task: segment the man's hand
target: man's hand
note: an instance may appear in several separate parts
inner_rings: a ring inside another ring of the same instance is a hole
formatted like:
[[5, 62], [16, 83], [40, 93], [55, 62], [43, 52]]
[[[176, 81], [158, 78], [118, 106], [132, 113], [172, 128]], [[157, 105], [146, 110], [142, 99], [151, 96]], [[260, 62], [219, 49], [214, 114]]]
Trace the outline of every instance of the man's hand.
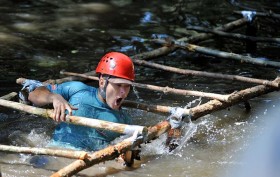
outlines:
[[54, 120], [59, 122], [60, 121], [65, 121], [66, 119], [65, 110], [67, 110], [69, 115], [72, 115], [72, 110], [76, 110], [78, 109], [74, 107], [69, 104], [61, 95], [53, 93], [50, 92], [47, 88], [43, 86], [37, 88], [33, 91], [29, 93], [28, 100], [38, 106], [43, 106], [49, 104], [53, 104], [54, 112]]
[[62, 121], [66, 121], [66, 117], [65, 110], [69, 111], [68, 112], [68, 115], [72, 115], [72, 110], [76, 110], [78, 109], [74, 107], [67, 102], [61, 95], [57, 94], [52, 94], [53, 105], [54, 111], [54, 120], [58, 122]]

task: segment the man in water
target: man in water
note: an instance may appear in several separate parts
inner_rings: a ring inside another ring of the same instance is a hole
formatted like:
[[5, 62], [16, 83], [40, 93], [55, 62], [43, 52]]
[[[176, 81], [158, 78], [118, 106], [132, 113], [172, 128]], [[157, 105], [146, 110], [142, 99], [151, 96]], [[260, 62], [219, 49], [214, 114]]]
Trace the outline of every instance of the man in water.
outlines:
[[80, 150], [94, 151], [102, 149], [108, 146], [112, 140], [120, 136], [120, 134], [104, 130], [99, 130], [92, 128], [71, 124], [65, 123], [66, 114], [79, 116], [98, 119], [113, 122], [127, 124], [131, 124], [131, 120], [124, 112], [121, 107], [124, 100], [128, 95], [130, 90], [130, 87], [134, 80], [134, 66], [132, 60], [127, 56], [118, 52], [111, 52], [102, 57], [96, 69], [96, 73], [99, 74], [99, 88], [92, 87], [77, 81], [66, 82], [61, 84], [42, 86], [29, 93], [28, 100], [38, 106], [43, 106], [48, 104], [52, 104], [54, 109], [55, 120], [59, 122], [54, 132], [52, 145]]

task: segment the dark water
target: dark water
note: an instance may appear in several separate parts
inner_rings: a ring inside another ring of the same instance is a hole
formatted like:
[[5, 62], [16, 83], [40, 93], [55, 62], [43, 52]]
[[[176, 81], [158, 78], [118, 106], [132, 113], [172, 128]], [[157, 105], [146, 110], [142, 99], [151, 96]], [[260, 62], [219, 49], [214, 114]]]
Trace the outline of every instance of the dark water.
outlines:
[[[16, 78], [23, 77], [44, 81], [44, 80], [64, 77], [58, 73], [62, 70], [83, 73], [94, 69], [101, 56], [108, 51], [121, 51], [131, 56], [156, 49], [161, 46], [147, 40], [149, 39], [171, 37], [176, 38], [189, 37], [197, 32], [185, 30], [187, 26], [198, 26], [213, 28], [237, 19], [242, 16], [234, 13], [235, 10], [249, 10], [266, 11], [271, 10], [278, 14], [280, 10], [279, 1], [227, 1], [223, 0], [175, 1], [154, 1], [156, 2], [115, 0], [109, 1], [82, 1], [78, 0], [44, 1], [14, 1], [0, 1], [0, 94], [4, 95], [13, 91], [18, 91], [21, 87], [15, 83]], [[242, 161], [235, 158], [249, 146], [250, 140], [257, 138], [253, 132], [261, 129], [263, 121], [267, 118], [270, 111], [279, 107], [279, 93], [273, 93], [250, 100], [252, 112], [245, 112], [242, 104], [205, 116], [194, 123], [195, 128], [187, 143], [177, 152], [170, 154], [163, 147], [164, 136], [150, 144], [143, 147], [141, 163], [136, 163], [135, 168], [128, 169], [114, 162], [109, 162], [95, 166], [83, 172], [89, 176], [161, 176], [212, 177], [227, 173], [228, 169], [241, 166]], [[182, 68], [246, 76], [256, 78], [274, 80], [279, 73], [279, 69], [254, 65], [231, 60], [214, 58], [187, 52], [183, 50], [178, 50], [170, 54], [153, 60], [166, 65]], [[54, 123], [48, 120], [24, 114], [4, 108], [0, 108], [0, 144], [44, 147], [50, 138]], [[136, 66], [136, 82], [216, 93], [228, 93], [254, 86], [252, 84], [191, 76], [184, 76], [141, 66]], [[50, 164], [43, 168], [34, 168], [29, 163], [31, 156], [0, 152], [1, 158], [0, 163], [2, 176], [48, 176], [74, 160], [59, 158], [52, 158]], [[255, 51], [248, 53], [245, 42], [231, 39], [215, 38], [217, 39], [204, 41], [201, 45], [225, 51], [265, 58], [272, 61], [279, 61], [279, 44], [258, 43]], [[184, 107], [191, 101], [199, 98], [191, 96], [166, 95], [158, 92], [137, 89], [138, 93], [132, 92], [128, 99], [163, 105]], [[257, 36], [270, 37], [279, 37], [279, 19], [259, 18], [257, 23], [252, 24], [257, 30]], [[148, 125], [153, 125], [167, 117], [167, 115], [159, 115], [142, 111], [128, 110], [137, 124]], [[243, 27], [234, 31], [243, 34], [247, 28]], [[95, 81], [88, 84], [96, 85]]]

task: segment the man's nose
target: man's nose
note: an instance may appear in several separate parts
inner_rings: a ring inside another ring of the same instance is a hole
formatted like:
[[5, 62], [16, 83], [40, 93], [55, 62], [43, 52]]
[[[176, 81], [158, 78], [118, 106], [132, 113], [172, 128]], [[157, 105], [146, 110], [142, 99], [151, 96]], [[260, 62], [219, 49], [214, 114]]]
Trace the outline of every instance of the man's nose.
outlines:
[[125, 91], [124, 87], [120, 87], [120, 91], [122, 95], [123, 93], [124, 95]]
[[120, 87], [120, 92], [121, 94], [125, 94], [126, 92], [126, 88], [124, 87]]

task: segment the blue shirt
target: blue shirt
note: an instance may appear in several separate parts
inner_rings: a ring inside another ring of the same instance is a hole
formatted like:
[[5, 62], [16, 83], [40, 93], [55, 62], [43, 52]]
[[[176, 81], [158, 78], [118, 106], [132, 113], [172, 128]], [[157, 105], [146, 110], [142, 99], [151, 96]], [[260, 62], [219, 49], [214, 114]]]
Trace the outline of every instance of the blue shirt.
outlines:
[[[47, 85], [47, 88], [50, 92], [59, 94], [73, 106], [79, 109], [77, 110], [73, 110], [73, 115], [103, 120], [118, 123], [131, 124], [131, 119], [124, 113], [122, 109], [118, 110], [114, 110], [110, 108], [107, 104], [103, 103], [98, 97], [98, 89], [87, 85], [81, 82], [73, 81], [54, 85]], [[121, 134], [104, 130], [98, 130], [93, 128], [62, 122], [56, 126], [56, 128], [53, 136], [54, 144], [73, 147], [77, 149], [95, 151], [106, 147], [113, 140]]]

